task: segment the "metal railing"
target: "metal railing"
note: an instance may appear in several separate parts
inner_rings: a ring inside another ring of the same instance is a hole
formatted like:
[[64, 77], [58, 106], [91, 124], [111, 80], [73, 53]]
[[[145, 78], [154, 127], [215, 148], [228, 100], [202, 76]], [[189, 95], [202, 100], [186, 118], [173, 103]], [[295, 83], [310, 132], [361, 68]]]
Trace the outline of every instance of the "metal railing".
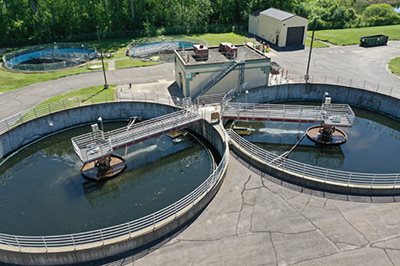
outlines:
[[234, 69], [235, 69], [239, 62], [235, 60], [230, 60], [222, 65], [219, 69], [201, 84], [196, 92], [192, 95], [192, 99], [195, 99], [209, 90], [224, 77], [228, 74]]
[[[90, 46], [85, 46], [81, 44], [73, 43], [56, 43], [52, 44], [46, 44], [33, 46], [13, 52], [8, 53], [3, 56], [3, 61], [6, 68], [27, 71], [44, 71], [53, 70], [75, 66], [86, 62], [95, 59], [97, 54], [96, 49]], [[22, 56], [27, 55], [24, 61], [28, 60], [41, 58], [44, 59], [55, 59], [59, 62], [45, 63], [29, 64], [19, 63], [18, 57]], [[67, 51], [62, 49], [70, 49]]]
[[302, 178], [311, 179], [323, 183], [331, 183], [343, 186], [368, 186], [372, 188], [387, 187], [394, 187], [400, 184], [400, 173], [390, 173], [386, 174], [374, 173], [370, 173], [352, 172], [336, 170], [320, 167], [298, 162], [273, 153], [261, 148], [245, 139], [231, 129], [227, 130], [227, 131], [233, 145], [240, 149], [242, 149], [252, 157], [270, 167], [278, 170], [282, 172], [298, 176]]
[[[389, 85], [382, 82], [373, 82], [365, 80], [349, 77], [336, 76], [324, 75], [312, 75], [308, 81], [308, 83], [317, 84], [322, 84], [342, 86], [362, 89], [387, 95], [396, 97], [400, 97], [400, 81], [398, 85]], [[269, 79], [269, 85], [292, 84], [300, 83], [302, 84], [306, 83], [303, 75], [282, 74], [274, 75], [270, 74]]]
[[93, 161], [104, 156], [112, 154], [113, 150], [133, 142], [138, 142], [142, 140], [171, 130], [175, 130], [184, 127], [201, 119], [201, 117], [196, 113], [185, 110], [181, 110], [138, 123], [136, 123], [129, 127], [127, 126], [106, 132], [101, 131], [101, 130], [84, 134], [79, 136], [73, 137], [71, 140], [74, 150], [83, 163]]
[[52, 113], [72, 108], [95, 104], [117, 102], [133, 101], [134, 102], [148, 102], [162, 104], [179, 107], [182, 107], [185, 102], [182, 98], [174, 97], [167, 95], [148, 93], [132, 93], [130, 99], [118, 99], [112, 98], [104, 94], [104, 96], [96, 96], [90, 95], [78, 97], [74, 97], [64, 100], [40, 105], [23, 112], [14, 115], [6, 118], [0, 121], [0, 135], [21, 124], [37, 118], [45, 116]]
[[155, 229], [157, 224], [168, 218], [175, 216], [175, 220], [178, 213], [189, 206], [193, 205], [215, 186], [218, 184], [222, 177], [226, 167], [229, 154], [228, 146], [226, 148], [224, 154], [220, 163], [210, 176], [196, 188], [191, 192], [182, 198], [166, 207], [155, 212], [135, 220], [125, 223], [97, 230], [94, 230], [80, 233], [60, 235], [40, 236], [27, 236], [4, 234], [0, 234], [0, 244], [17, 247], [44, 248], [74, 246], [99, 242], [101, 243], [107, 240], [122, 236], [133, 234], [138, 231], [146, 228]]
[[[148, 228], [154, 230], [157, 224], [168, 218], [174, 217], [176, 220], [180, 211], [190, 206], [194, 206], [202, 197], [219, 183], [227, 166], [229, 151], [228, 145], [226, 145], [222, 159], [210, 176], [196, 188], [191, 192], [182, 198], [166, 207], [155, 212], [135, 220], [125, 223], [101, 229], [72, 234], [41, 236], [31, 236], [13, 235], [0, 233], [0, 244], [15, 247], [42, 248], [65, 247], [69, 246], [74, 247], [85, 244], [103, 243], [107, 240], [126, 235], [131, 235], [140, 230]], [[73, 101], [47, 104], [38, 108], [34, 108], [29, 111], [4, 120], [0, 121], [1, 131], [3, 133], [11, 128], [35, 118], [43, 116], [53, 112], [79, 106], [89, 105], [95, 103], [89, 101], [82, 103], [81, 99], [77, 98]], [[146, 94], [141, 97], [137, 97], [133, 100], [139, 101], [154, 102], [175, 105], [170, 97], [164, 97], [165, 95]], [[226, 131], [221, 136], [226, 144], [227, 136]], [[27, 113], [31, 115], [24, 118]], [[106, 103], [109, 99], [105, 98]]]
[[233, 119], [245, 119], [252, 120], [256, 119], [261, 120], [286, 121], [319, 122], [323, 121], [327, 124], [331, 124], [339, 126], [351, 126], [354, 120], [354, 113], [349, 105], [345, 104], [324, 104], [321, 106], [293, 105], [273, 104], [245, 103], [240, 103], [232, 102], [224, 106], [222, 114], [224, 118]]

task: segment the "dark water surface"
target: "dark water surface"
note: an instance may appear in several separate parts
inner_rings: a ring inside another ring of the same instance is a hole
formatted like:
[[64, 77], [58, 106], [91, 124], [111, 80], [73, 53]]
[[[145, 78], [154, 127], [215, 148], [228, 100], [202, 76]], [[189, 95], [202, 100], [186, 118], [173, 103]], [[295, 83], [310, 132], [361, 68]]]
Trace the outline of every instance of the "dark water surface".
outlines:
[[[326, 146], [318, 145], [311, 141], [306, 137], [301, 141], [299, 146], [294, 151], [290, 153], [289, 158], [301, 162], [322, 167], [340, 170], [359, 172], [386, 173], [391, 173], [400, 172], [400, 121], [375, 113], [356, 108], [353, 108], [356, 114], [356, 118], [352, 127], [344, 129], [348, 136], [347, 142], [339, 146]], [[307, 128], [317, 124], [313, 123], [294, 123], [272, 122], [235, 122], [236, 126], [251, 127], [255, 129], [253, 133], [245, 138], [263, 148], [276, 154], [281, 154], [291, 149], [294, 144], [305, 134]]]
[[[118, 151], [126, 160], [127, 168], [123, 174], [102, 184], [87, 181], [81, 177], [80, 172], [81, 163], [73, 151], [70, 138], [89, 131], [91, 126], [87, 125], [50, 136], [25, 148], [4, 162], [0, 167], [0, 233], [27, 235], [44, 235], [63, 234], [79, 232], [102, 228], [130, 221], [151, 213], [169, 205], [189, 193], [206, 179], [212, 171], [212, 159], [208, 151], [199, 142], [189, 135], [180, 143], [174, 144], [169, 137], [165, 136], [154, 138]], [[127, 123], [105, 123], [105, 130], [125, 126]]]

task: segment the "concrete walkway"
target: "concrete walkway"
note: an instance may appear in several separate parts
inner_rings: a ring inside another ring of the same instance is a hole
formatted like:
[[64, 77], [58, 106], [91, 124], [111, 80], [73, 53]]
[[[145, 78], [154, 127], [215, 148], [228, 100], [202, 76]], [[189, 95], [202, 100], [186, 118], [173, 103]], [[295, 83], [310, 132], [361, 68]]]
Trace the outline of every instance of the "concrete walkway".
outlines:
[[[104, 84], [103, 73], [100, 71], [94, 72], [65, 77], [55, 80], [34, 84], [18, 90], [0, 94], [0, 120], [14, 114], [24, 111], [35, 106], [46, 99], [53, 96], [75, 89], [83, 88], [91, 86], [100, 86]], [[158, 65], [140, 68], [130, 68], [111, 71], [107, 71], [107, 77], [108, 83], [118, 85], [131, 83], [136, 84], [153, 83], [162, 80], [173, 82], [174, 76], [173, 72], [174, 66], [172, 63], [167, 63]]]
[[[217, 195], [205, 210], [191, 225], [163, 245], [113, 263], [115, 265], [272, 265], [400, 265], [400, 203], [358, 202], [352, 201], [344, 196], [306, 191], [285, 187], [270, 181], [271, 177], [262, 177], [231, 156], [228, 170], [224, 183]], [[366, 198], [357, 200], [371, 200]]]

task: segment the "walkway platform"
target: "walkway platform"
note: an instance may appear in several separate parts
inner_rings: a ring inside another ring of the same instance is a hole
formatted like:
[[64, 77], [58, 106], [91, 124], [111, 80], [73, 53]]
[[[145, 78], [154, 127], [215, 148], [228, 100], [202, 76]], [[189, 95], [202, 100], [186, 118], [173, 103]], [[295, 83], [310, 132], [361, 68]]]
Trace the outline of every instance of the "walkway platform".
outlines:
[[232, 103], [232, 102], [225, 106], [222, 112], [222, 118], [225, 120], [259, 120], [272, 121], [295, 122], [323, 122], [328, 125], [344, 127], [348, 127], [352, 126], [355, 116], [350, 106], [346, 104], [323, 104], [320, 106], [292, 105], [272, 104], [237, 103]]
[[84, 163], [93, 161], [110, 154], [115, 150], [126, 145], [137, 143], [172, 130], [175, 130], [187, 127], [188, 125], [201, 119], [201, 117], [195, 113], [189, 112], [191, 111], [182, 110], [132, 125], [106, 132], [100, 130], [71, 138], [74, 150], [80, 159]]

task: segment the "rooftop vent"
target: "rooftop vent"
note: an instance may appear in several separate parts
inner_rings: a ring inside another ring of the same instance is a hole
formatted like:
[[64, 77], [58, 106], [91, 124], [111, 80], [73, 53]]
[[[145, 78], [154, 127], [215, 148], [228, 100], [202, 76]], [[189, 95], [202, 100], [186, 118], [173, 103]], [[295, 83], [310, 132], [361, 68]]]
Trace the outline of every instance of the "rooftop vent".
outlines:
[[235, 59], [237, 56], [238, 50], [236, 46], [230, 43], [222, 42], [219, 46], [219, 52], [220, 52], [228, 58], [231, 59]]
[[199, 45], [193, 45], [194, 53], [196, 55], [192, 56], [194, 57], [196, 61], [204, 61], [208, 60], [209, 52], [208, 47], [206, 45], [202, 44], [197, 44]]

